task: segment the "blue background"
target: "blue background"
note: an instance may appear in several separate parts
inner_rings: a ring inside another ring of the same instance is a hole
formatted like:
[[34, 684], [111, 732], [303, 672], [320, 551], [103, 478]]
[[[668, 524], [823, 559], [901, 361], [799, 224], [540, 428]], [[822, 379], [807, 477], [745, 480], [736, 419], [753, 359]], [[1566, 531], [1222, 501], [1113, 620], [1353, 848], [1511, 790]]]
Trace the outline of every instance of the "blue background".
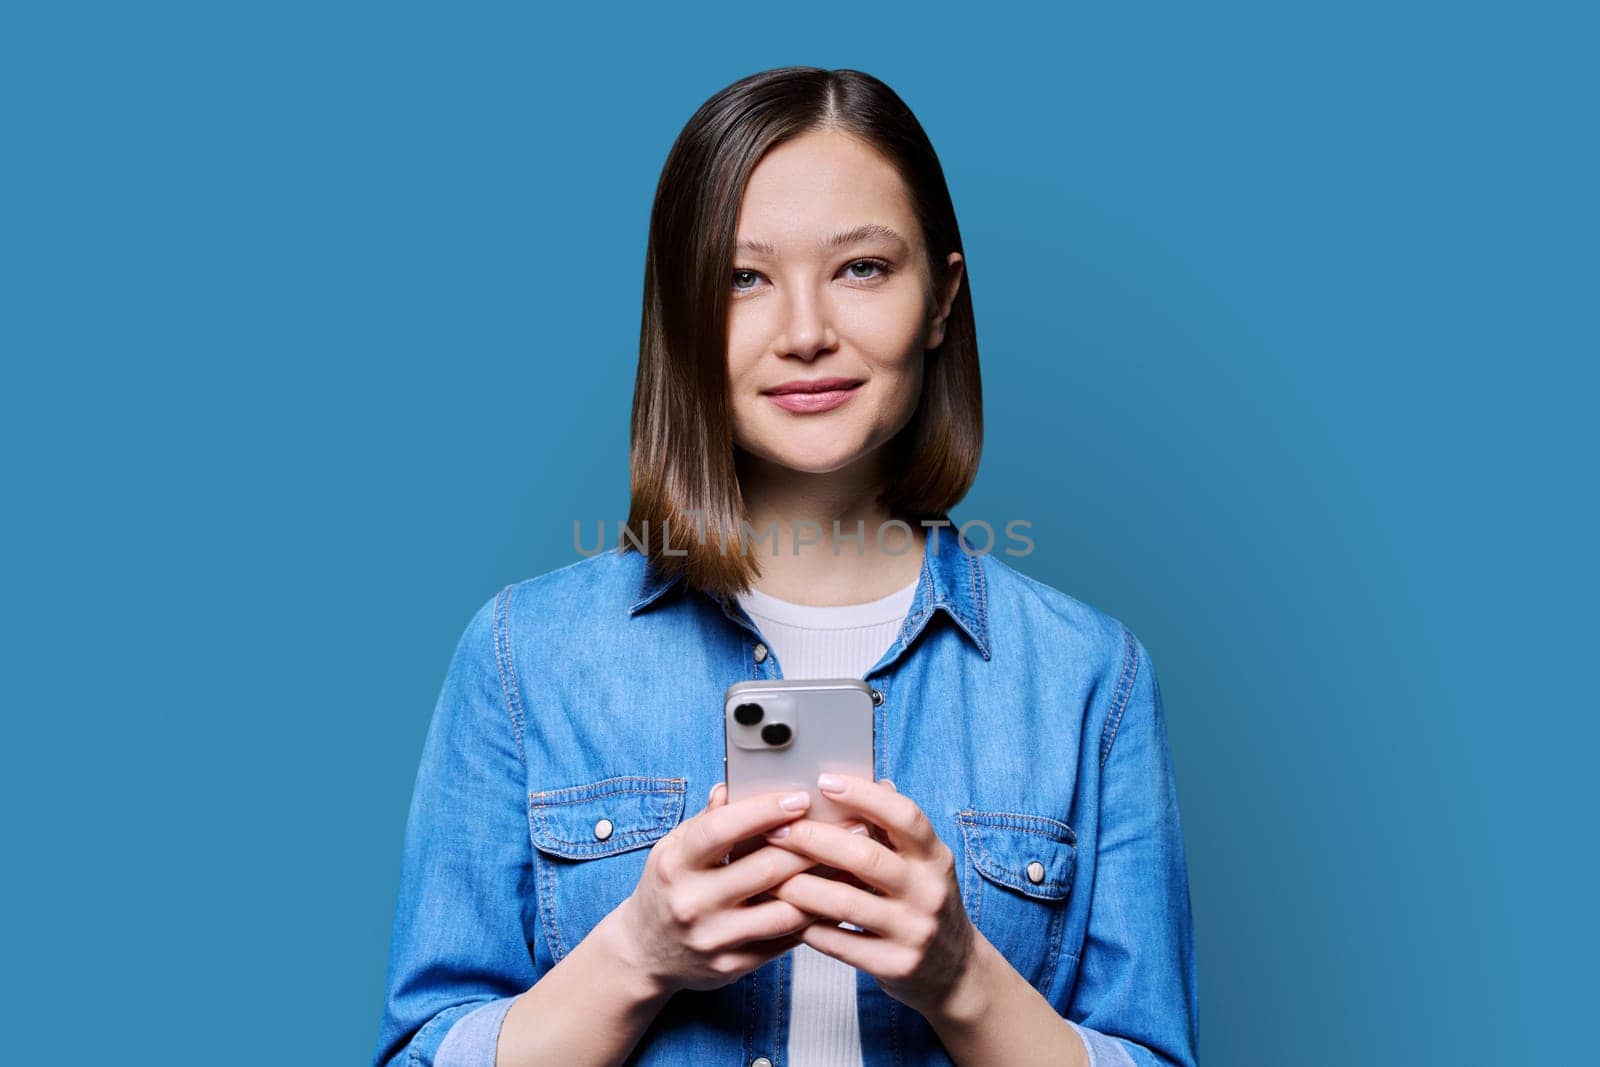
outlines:
[[666, 149], [698, 103], [735, 77], [788, 62], [867, 69], [902, 93], [940, 150], [962, 225], [981, 338], [989, 434], [979, 484], [955, 517], [1029, 518], [1037, 549], [1020, 568], [1126, 621], [1159, 664], [1178, 774], [1200, 956], [1202, 1057], [1211, 1065], [1566, 1062], [1594, 993], [1593, 831], [1596, 262], [1593, 23], [1547, 5], [1075, 5], [1068, 8], [676, 5], [585, 15], [520, 6], [278, 5], [11, 5], [0, 28], [6, 587], [7, 1038], [11, 1063], [132, 1055], [195, 1063], [364, 1063], [375, 1037], [404, 820], [422, 740], [451, 649], [472, 611], [502, 585], [574, 560], [571, 522], [626, 514], [628, 428], [648, 209]]

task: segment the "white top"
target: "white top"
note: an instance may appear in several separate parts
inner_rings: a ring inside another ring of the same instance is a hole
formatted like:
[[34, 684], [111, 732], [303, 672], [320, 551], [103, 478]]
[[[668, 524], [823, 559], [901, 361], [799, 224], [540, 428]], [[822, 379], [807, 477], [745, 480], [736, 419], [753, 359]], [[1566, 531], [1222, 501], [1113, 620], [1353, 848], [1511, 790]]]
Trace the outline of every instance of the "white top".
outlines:
[[[794, 604], [753, 590], [737, 599], [751, 617], [786, 679], [861, 677], [873, 667], [896, 639], [916, 592], [915, 582], [881, 599], [859, 604], [824, 606]], [[858, 1067], [862, 1064], [856, 994], [857, 969], [803, 943], [791, 950], [793, 970], [788, 1058], [789, 1067]]]

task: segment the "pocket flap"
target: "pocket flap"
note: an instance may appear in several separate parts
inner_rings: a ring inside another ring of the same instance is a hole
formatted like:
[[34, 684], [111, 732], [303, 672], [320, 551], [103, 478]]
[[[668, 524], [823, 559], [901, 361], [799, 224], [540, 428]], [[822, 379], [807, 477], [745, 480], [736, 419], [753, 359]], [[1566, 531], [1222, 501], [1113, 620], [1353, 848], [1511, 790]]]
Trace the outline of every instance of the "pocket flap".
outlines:
[[1075, 833], [1068, 824], [1052, 818], [1021, 813], [965, 810], [957, 813], [968, 856], [977, 870], [990, 881], [1031, 897], [1048, 900], [1063, 899], [1070, 892], [1075, 866]]
[[573, 859], [592, 859], [648, 846], [665, 835], [681, 821], [685, 797], [685, 778], [618, 776], [587, 784], [528, 794], [530, 830], [534, 845], [548, 854]]

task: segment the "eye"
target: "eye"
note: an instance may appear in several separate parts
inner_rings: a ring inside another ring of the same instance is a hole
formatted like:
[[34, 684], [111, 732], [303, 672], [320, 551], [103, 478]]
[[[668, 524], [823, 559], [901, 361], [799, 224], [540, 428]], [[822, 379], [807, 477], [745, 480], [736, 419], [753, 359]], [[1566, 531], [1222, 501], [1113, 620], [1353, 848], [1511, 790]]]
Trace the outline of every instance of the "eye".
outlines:
[[[846, 270], [850, 277], [856, 280], [875, 280], [887, 275], [890, 271], [889, 264], [883, 260], [875, 259], [861, 259], [853, 262], [847, 266]], [[857, 273], [858, 267], [878, 272], [874, 274], [867, 274]]]
[[[880, 282], [895, 269], [886, 261], [875, 258], [865, 258], [850, 262], [843, 269], [846, 278], [859, 282]], [[757, 271], [749, 269], [735, 269], [732, 276], [732, 288], [734, 293], [749, 293], [755, 290], [763, 276]]]

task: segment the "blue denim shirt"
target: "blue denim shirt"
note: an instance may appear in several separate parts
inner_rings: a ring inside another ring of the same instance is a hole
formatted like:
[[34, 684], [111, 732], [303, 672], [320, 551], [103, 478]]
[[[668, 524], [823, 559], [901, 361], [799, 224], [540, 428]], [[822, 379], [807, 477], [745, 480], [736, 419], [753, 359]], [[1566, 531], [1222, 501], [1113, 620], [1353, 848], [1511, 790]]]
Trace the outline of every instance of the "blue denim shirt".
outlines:
[[[639, 553], [606, 552], [504, 588], [476, 612], [456, 647], [428, 730], [409, 813], [375, 1064], [492, 1066], [500, 1022], [513, 998], [534, 984], [633, 891], [652, 844], [698, 810], [723, 772], [722, 697], [736, 680], [780, 678], [780, 665], [739, 605], [661, 578]], [[959, 862], [961, 895], [973, 924], [1085, 1039], [1095, 1065], [1195, 1064], [1198, 1021], [1196, 971], [1186, 861], [1160, 692], [1151, 658], [1139, 639], [1115, 618], [1018, 572], [996, 555], [969, 552], [950, 528], [929, 528], [919, 586], [898, 637], [866, 676], [876, 703], [875, 773], [918, 802]], [[691, 1066], [786, 1061], [791, 952], [717, 990], [676, 992], [637, 1043], [628, 1064]], [[885, 994], [867, 971], [856, 972], [864, 1067], [951, 1063], [926, 1018]], [[602, 818], [614, 828], [602, 841], [594, 829]]]

